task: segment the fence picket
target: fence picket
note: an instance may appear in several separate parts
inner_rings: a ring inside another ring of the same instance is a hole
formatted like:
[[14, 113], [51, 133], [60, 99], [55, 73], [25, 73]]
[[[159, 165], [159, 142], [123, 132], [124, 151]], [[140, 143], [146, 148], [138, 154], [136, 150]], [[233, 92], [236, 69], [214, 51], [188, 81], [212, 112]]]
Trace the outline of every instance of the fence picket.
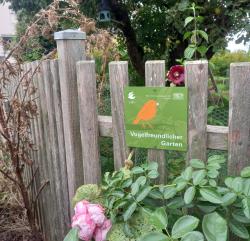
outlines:
[[[39, 61], [34, 63], [36, 67], [39, 66], [39, 70], [37, 74], [37, 85], [39, 98], [38, 100], [39, 116], [40, 118], [38, 119], [40, 136], [41, 136], [39, 148], [43, 151], [39, 154], [41, 154], [41, 158], [43, 165], [43, 182], [50, 182], [50, 176], [51, 168], [50, 164], [51, 158], [51, 154], [50, 141], [48, 137], [48, 116], [46, 104], [45, 100], [44, 79], [42, 69]], [[45, 230], [45, 234], [46, 240], [50, 241], [54, 240], [54, 233], [53, 228], [54, 218], [53, 218], [55, 214], [51, 203], [54, 197], [51, 188], [50, 183], [48, 183], [42, 192], [45, 200], [45, 221], [46, 225]]]
[[208, 80], [208, 61], [190, 61], [185, 64], [185, 82], [189, 92], [189, 111], [188, 115], [189, 117], [188, 130], [188, 145], [187, 162], [191, 159], [198, 159], [206, 161], [207, 147], [207, 102]]
[[61, 217], [63, 224], [63, 228], [61, 232], [66, 236], [67, 229], [70, 225], [71, 220], [70, 215], [70, 203], [68, 193], [67, 168], [66, 163], [65, 144], [64, 139], [63, 124], [62, 109], [62, 105], [60, 89], [60, 82], [59, 75], [58, 60], [50, 60], [50, 64], [52, 83], [53, 98], [55, 117], [54, 122], [55, 120], [56, 135], [58, 148], [59, 150], [57, 167], [59, 172], [60, 184], [59, 190], [61, 193], [60, 200], [61, 198], [61, 207], [59, 207], [61, 210]]
[[127, 61], [117, 61], [109, 63], [110, 83], [111, 99], [112, 115], [113, 141], [114, 163], [115, 169], [117, 170], [123, 166], [124, 166], [124, 161], [128, 158], [129, 151], [126, 145], [125, 136], [124, 113], [124, 87], [129, 84], [128, 73], [128, 65]]
[[[165, 61], [161, 60], [162, 61], [147, 61], [145, 67], [145, 82], [146, 86], [152, 86], [156, 87], [156, 86], [160, 87], [165, 86]], [[167, 178], [166, 159], [165, 151], [163, 150], [157, 150], [149, 149], [148, 152], [148, 160], [157, 162], [159, 166], [159, 171], [160, 177], [159, 175], [158, 182], [161, 183], [166, 183]]]
[[233, 63], [230, 67], [230, 90], [229, 113], [229, 136], [228, 140], [229, 146], [228, 169], [229, 174], [234, 175], [239, 174], [240, 170], [246, 166], [250, 165], [250, 63]]
[[81, 140], [82, 146], [82, 151], [84, 171], [84, 184], [96, 184], [100, 183], [101, 179], [101, 166], [100, 161], [99, 146], [98, 142], [99, 138], [98, 124], [97, 113], [97, 101], [96, 86], [95, 61], [82, 61], [77, 63], [77, 71], [78, 93], [79, 99], [80, 121]]

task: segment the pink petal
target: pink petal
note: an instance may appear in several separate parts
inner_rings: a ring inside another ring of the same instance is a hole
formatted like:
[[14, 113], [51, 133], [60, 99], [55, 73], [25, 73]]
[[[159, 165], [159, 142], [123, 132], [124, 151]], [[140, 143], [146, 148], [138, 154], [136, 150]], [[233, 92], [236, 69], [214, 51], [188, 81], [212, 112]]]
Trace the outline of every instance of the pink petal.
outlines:
[[91, 204], [89, 205], [88, 206], [88, 212], [90, 216], [90, 217], [94, 222], [96, 225], [101, 226], [105, 220], [106, 218], [104, 214], [104, 210], [105, 211], [103, 207], [97, 204]]
[[88, 241], [92, 239], [94, 232], [96, 228], [96, 226], [94, 222], [91, 219], [88, 214], [84, 214], [80, 215], [75, 215], [73, 218], [72, 228], [73, 227], [78, 227], [79, 229], [79, 233], [78, 231], [79, 238], [84, 239], [82, 240]]
[[74, 210], [76, 214], [86, 214], [88, 210], [87, 208], [89, 204], [89, 202], [84, 200], [79, 202], [78, 202], [75, 207]]
[[107, 234], [110, 229], [111, 229], [112, 225], [111, 221], [107, 219], [106, 219], [101, 227], [96, 227], [94, 235], [95, 241], [105, 241], [106, 239]]

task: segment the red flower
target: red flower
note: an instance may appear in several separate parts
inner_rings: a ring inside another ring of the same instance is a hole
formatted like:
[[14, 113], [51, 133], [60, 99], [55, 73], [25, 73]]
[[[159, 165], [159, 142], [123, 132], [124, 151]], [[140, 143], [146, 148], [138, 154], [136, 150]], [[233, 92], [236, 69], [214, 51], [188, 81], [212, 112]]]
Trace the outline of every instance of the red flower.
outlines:
[[181, 65], [174, 65], [176, 66], [172, 66], [167, 74], [167, 77], [169, 81], [176, 85], [180, 85], [184, 84], [184, 67]]

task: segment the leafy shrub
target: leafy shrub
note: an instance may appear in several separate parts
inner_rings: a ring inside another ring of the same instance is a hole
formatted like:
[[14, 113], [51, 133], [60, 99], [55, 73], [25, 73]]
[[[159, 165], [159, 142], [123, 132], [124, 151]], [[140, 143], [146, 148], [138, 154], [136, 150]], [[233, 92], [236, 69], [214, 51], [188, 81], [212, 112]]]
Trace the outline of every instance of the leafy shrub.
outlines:
[[[220, 185], [218, 180], [222, 165], [225, 161], [224, 157], [219, 155], [209, 156], [207, 163], [197, 159], [191, 160], [189, 166], [177, 177], [171, 183], [164, 185], [156, 185], [154, 180], [158, 177], [157, 164], [153, 162], [131, 168], [132, 162], [129, 160], [126, 161], [126, 166], [119, 171], [105, 174], [99, 197], [102, 199], [102, 204], [106, 209], [106, 215], [113, 221], [113, 226], [109, 234], [108, 240], [112, 241], [121, 240], [134, 241], [132, 240], [149, 241], [175, 241], [179, 240], [184, 241], [201, 241], [206, 239], [208, 241], [227, 241], [231, 233], [243, 239], [249, 240], [250, 210], [250, 167], [246, 167], [241, 171], [241, 175], [237, 177], [226, 177], [222, 185]], [[84, 193], [83, 199], [89, 199]], [[78, 195], [79, 200], [82, 195]]]

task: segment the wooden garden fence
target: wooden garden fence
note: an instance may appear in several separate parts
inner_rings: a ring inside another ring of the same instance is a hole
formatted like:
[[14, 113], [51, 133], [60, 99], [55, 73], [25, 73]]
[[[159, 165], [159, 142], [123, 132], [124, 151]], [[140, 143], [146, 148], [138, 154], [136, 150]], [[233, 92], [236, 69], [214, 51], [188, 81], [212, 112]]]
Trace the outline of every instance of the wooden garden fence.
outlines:
[[[101, 167], [99, 149], [99, 136], [113, 137], [114, 167], [118, 169], [123, 166], [124, 160], [128, 157], [129, 151], [125, 140], [123, 95], [124, 87], [129, 84], [128, 65], [126, 61], [113, 62], [109, 63], [109, 74], [111, 98], [112, 116], [102, 116], [97, 113], [97, 102], [95, 64], [94, 60], [85, 60], [85, 33], [77, 31], [70, 30], [56, 33], [55, 38], [57, 42], [58, 60], [49, 60], [24, 64], [24, 70], [35, 69], [40, 65], [38, 73], [33, 76], [33, 83], [38, 91], [37, 103], [39, 111], [38, 117], [32, 121], [31, 134], [38, 148], [32, 155], [35, 162], [32, 168], [25, 168], [25, 174], [28, 180], [34, 173], [38, 167], [39, 173], [37, 182], [49, 182], [43, 190], [39, 198], [38, 223], [41, 227], [47, 241], [62, 241], [70, 226], [70, 218], [72, 214], [71, 200], [77, 187], [85, 183], [99, 183], [101, 179]], [[187, 62], [185, 66], [185, 79], [189, 92], [188, 150], [186, 159], [197, 158], [206, 161], [207, 155], [207, 149], [228, 150], [228, 174], [237, 174], [240, 169], [250, 164], [250, 63], [235, 63], [230, 66], [229, 126], [215, 126], [207, 125], [208, 69], [208, 61], [197, 61]], [[145, 65], [145, 80], [146, 86], [165, 86], [165, 63], [162, 59], [155, 61], [147, 61]], [[167, 181], [167, 170], [165, 164], [168, 158], [163, 150], [150, 150], [148, 152], [148, 161], [158, 161], [161, 184]], [[37, 189], [35, 184], [29, 195], [36, 195]], [[14, 87], [9, 89], [11, 93]]]

